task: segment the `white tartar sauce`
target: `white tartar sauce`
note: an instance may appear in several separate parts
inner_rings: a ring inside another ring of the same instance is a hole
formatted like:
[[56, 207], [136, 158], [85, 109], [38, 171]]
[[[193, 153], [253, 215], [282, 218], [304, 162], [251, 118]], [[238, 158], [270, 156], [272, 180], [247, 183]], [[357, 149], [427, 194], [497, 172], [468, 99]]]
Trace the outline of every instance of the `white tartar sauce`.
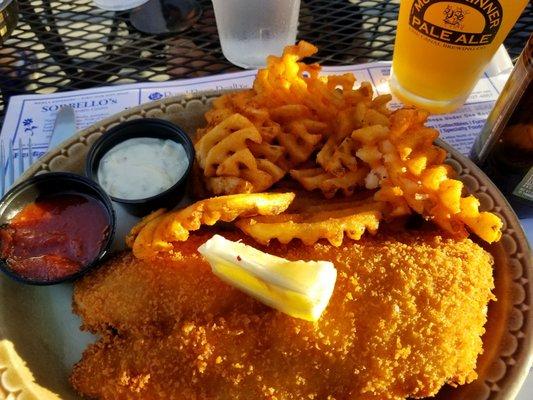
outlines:
[[145, 137], [129, 139], [118, 144], [110, 149], [101, 159], [98, 168], [98, 181], [105, 191], [110, 195], [117, 198], [129, 200], [137, 200], [154, 196], [168, 189], [182, 178], [188, 168], [189, 160], [182, 144], [169, 140]]

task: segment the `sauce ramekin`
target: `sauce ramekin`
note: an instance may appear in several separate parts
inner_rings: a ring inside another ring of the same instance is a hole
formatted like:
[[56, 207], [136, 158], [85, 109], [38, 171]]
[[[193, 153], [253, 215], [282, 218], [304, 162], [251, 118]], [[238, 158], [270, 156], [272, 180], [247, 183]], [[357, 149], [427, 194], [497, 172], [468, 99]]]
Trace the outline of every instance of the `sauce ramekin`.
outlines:
[[172, 208], [179, 203], [186, 193], [187, 180], [195, 159], [195, 151], [190, 137], [178, 126], [165, 120], [149, 118], [128, 121], [115, 126], [103, 134], [91, 147], [86, 160], [86, 176], [98, 183], [98, 171], [100, 162], [105, 154], [115, 146], [126, 140], [136, 138], [153, 138], [171, 140], [182, 145], [188, 158], [187, 168], [183, 176], [169, 188], [154, 196], [137, 199], [127, 199], [110, 196], [112, 200], [120, 204], [131, 214], [137, 216], [143, 216], [158, 208]]
[[0, 259], [0, 270], [10, 277], [20, 282], [35, 285], [51, 285], [74, 280], [82, 276], [97, 266], [102, 259], [107, 255], [113, 242], [116, 224], [116, 218], [111, 199], [96, 183], [86, 177], [70, 173], [60, 172], [52, 172], [39, 175], [22, 182], [10, 190], [0, 201], [0, 226], [5, 226], [25, 207], [41, 197], [49, 195], [58, 196], [64, 194], [68, 195], [77, 194], [90, 197], [98, 202], [107, 219], [107, 228], [101, 242], [97, 256], [93, 259], [81, 266], [79, 270], [71, 274], [54, 279], [41, 280], [23, 277], [11, 269], [6, 259]]

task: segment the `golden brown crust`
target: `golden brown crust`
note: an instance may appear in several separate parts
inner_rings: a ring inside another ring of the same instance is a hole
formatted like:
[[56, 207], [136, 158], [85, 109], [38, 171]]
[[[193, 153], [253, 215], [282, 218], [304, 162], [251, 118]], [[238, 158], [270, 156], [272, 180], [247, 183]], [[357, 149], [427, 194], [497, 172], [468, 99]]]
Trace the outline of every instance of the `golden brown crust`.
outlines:
[[[180, 245], [180, 260], [144, 263], [125, 253], [75, 285], [75, 306], [87, 327], [104, 335], [100, 341], [89, 347], [73, 372], [71, 381], [80, 393], [102, 399], [338, 399], [402, 399], [409, 396], [417, 398], [432, 395], [446, 382], [462, 384], [475, 378], [476, 359], [482, 348], [486, 306], [491, 297], [493, 284], [490, 255], [468, 239], [457, 240], [440, 236], [434, 232], [396, 233], [390, 236], [384, 233], [355, 242], [347, 239], [339, 249], [323, 243], [307, 246], [294, 241], [287, 245], [273, 243], [267, 248], [270, 253], [293, 259], [320, 259], [333, 261], [338, 269], [338, 279], [332, 299], [322, 318], [315, 324], [295, 319], [266, 307], [216, 279], [205, 261], [194, 250], [213, 233], [196, 233]], [[221, 232], [229, 239], [236, 240], [240, 236], [232, 232]], [[106, 331], [108, 325], [119, 329], [119, 336]]]

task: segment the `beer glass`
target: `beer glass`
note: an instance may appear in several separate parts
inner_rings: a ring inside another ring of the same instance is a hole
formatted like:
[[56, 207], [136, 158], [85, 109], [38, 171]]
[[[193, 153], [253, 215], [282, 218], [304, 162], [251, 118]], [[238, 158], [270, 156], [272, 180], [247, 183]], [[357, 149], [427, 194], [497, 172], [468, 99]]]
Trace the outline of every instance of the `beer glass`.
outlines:
[[528, 0], [401, 0], [390, 82], [391, 92], [404, 103], [418, 106], [434, 113], [443, 113], [450, 112], [460, 107], [465, 102], [484, 70], [528, 3]]
[[295, 44], [300, 4], [300, 0], [212, 0], [214, 8], [217, 27], [223, 53], [226, 58], [235, 65], [245, 68], [255, 68], [265, 66], [267, 55], [281, 55], [285, 46]]

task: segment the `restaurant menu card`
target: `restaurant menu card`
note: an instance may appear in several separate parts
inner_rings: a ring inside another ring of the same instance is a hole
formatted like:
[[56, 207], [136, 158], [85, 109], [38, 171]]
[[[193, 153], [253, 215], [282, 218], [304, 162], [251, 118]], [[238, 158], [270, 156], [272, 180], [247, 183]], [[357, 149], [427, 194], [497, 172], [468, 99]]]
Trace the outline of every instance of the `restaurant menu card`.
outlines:
[[[51, 135], [58, 110], [65, 105], [70, 105], [75, 111], [77, 131], [83, 129], [123, 110], [145, 103], [181, 94], [193, 94], [209, 90], [250, 88], [256, 74], [255, 69], [241, 72], [157, 83], [140, 83], [48, 94], [23, 95], [11, 97], [0, 137], [8, 150], [8, 141], [12, 142], [16, 159], [20, 145], [24, 157], [28, 157], [28, 142], [31, 140], [34, 161], [48, 150]], [[428, 124], [440, 129], [441, 137], [461, 152], [466, 155], [474, 142], [505, 83], [509, 75], [511, 65], [509, 61], [506, 68], [497, 68], [488, 69], [478, 83], [465, 105], [455, 113], [432, 116]], [[348, 66], [324, 67], [324, 74], [353, 72], [358, 82], [369, 81], [373, 84], [377, 94], [389, 93], [388, 81], [391, 65], [390, 61]], [[19, 170], [19, 161], [15, 159], [15, 177], [24, 171]], [[394, 99], [390, 106], [396, 108], [402, 105]], [[28, 168], [28, 163], [25, 159], [24, 168]]]

